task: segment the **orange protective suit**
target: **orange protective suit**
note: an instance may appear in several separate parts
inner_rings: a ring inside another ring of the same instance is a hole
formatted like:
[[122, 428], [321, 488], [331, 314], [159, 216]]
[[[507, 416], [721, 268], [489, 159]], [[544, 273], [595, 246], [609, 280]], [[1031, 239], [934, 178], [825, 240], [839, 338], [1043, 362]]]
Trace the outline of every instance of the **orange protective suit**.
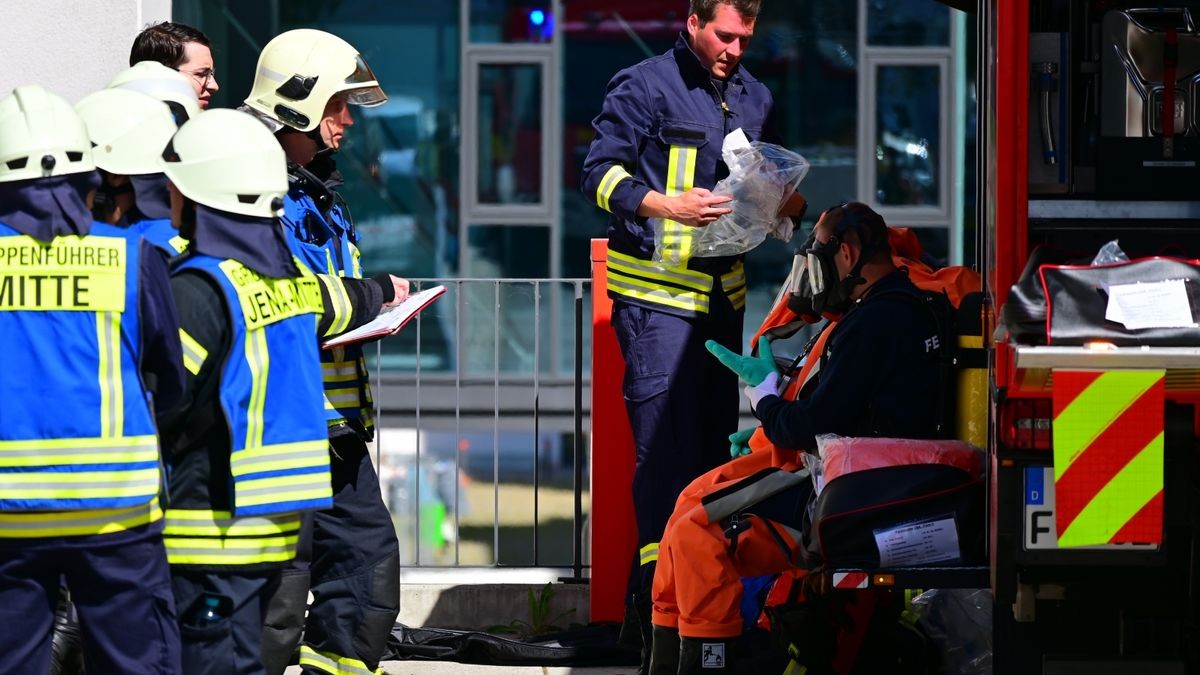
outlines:
[[[682, 638], [732, 638], [741, 635], [744, 623], [740, 611], [743, 578], [783, 572], [797, 565], [800, 533], [757, 517], [748, 517], [739, 524], [735, 547], [727, 533], [729, 518], [713, 518], [705, 500], [732, 499], [740, 492], [753, 502], [761, 483], [779, 479], [771, 474], [795, 474], [803, 468], [802, 453], [795, 449], [775, 447], [759, 427], [750, 440], [751, 453], [737, 458], [697, 478], [680, 495], [661, 541], [652, 592], [652, 622], [657, 626], [677, 629]], [[980, 288], [979, 274], [960, 266], [935, 270], [922, 262], [923, 252], [913, 233], [906, 228], [888, 228], [896, 266], [906, 268], [913, 283], [920, 288], [944, 292], [952, 305], [957, 307], [963, 296]], [[818, 371], [825, 343], [837, 323], [830, 322], [814, 343], [803, 366], [780, 396], [795, 400]], [[752, 345], [769, 329], [802, 319], [781, 300], [770, 312], [755, 335]]]

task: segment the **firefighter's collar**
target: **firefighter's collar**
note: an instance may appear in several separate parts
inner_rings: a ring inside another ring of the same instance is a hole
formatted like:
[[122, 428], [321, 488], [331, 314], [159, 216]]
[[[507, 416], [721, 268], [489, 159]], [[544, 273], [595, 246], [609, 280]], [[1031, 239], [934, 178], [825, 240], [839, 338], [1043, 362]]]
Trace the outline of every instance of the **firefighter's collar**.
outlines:
[[[679, 65], [685, 82], [703, 87], [708, 87], [710, 82], [720, 82], [714, 79], [709, 69], [705, 68], [690, 44], [686, 33], [680, 32], [673, 51], [676, 61]], [[731, 74], [723, 81], [731, 84], [741, 84], [742, 65], [740, 61]]]
[[282, 228], [276, 219], [241, 215], [213, 209], [197, 203], [196, 212], [195, 233], [190, 249], [198, 253], [221, 259], [233, 259], [263, 276], [274, 278], [288, 278], [300, 276]]
[[51, 242], [56, 236], [89, 234], [94, 220], [85, 200], [86, 195], [100, 185], [100, 177], [97, 171], [52, 177], [0, 183], [0, 221], [18, 231], [42, 242]]

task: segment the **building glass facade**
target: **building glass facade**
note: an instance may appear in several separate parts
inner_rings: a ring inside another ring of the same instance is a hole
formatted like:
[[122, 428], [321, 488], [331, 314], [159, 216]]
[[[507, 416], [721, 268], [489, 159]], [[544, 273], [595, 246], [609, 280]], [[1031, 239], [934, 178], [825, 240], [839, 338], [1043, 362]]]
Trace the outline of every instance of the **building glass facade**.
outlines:
[[[415, 278], [577, 278], [589, 276], [589, 239], [604, 236], [607, 216], [578, 190], [579, 176], [608, 80], [620, 69], [670, 49], [687, 16], [685, 0], [453, 0], [397, 3], [384, 0], [296, 0], [250, 3], [221, 0], [175, 0], [174, 20], [198, 26], [212, 37], [220, 89], [213, 105], [234, 107], [249, 90], [258, 51], [275, 33], [310, 26], [341, 35], [364, 54], [390, 98], [383, 107], [356, 110], [356, 122], [337, 160], [347, 178], [343, 192], [363, 237], [363, 262], [368, 273], [389, 271]], [[775, 94], [782, 143], [806, 156], [812, 167], [801, 188], [811, 204], [806, 229], [827, 205], [858, 199], [876, 205], [892, 224], [915, 226], [930, 255], [946, 262], [972, 261], [974, 119], [968, 17], [932, 0], [766, 0], [744, 65]], [[516, 347], [500, 357], [500, 370], [516, 374], [531, 369], [532, 313], [563, 324], [545, 337], [553, 343], [570, 332], [570, 300], [553, 291], [534, 301], [521, 292], [499, 313], [490, 287], [461, 288], [463, 315], [480, 317], [482, 330], [501, 320]], [[770, 240], [748, 255], [750, 289], [746, 331], [753, 331], [790, 267], [791, 254], [803, 235], [788, 244]], [[460, 328], [427, 325], [445, 344], [422, 346], [420, 365], [433, 371], [497, 367], [493, 355], [477, 364], [461, 363], [451, 335]], [[402, 335], [385, 343], [384, 364], [403, 371], [417, 366], [414, 339]], [[570, 363], [545, 351], [537, 368], [559, 372]]]

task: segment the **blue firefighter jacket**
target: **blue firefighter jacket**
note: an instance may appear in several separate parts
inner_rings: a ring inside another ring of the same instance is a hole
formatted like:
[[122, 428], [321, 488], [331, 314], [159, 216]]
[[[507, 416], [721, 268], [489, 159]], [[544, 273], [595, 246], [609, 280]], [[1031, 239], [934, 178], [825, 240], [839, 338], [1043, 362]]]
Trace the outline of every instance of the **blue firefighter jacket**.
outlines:
[[[620, 71], [610, 81], [602, 110], [592, 123], [596, 133], [583, 167], [581, 191], [591, 200], [611, 214], [608, 230], [608, 293], [615, 299], [684, 316], [708, 315], [712, 293], [724, 293], [736, 309], [744, 309], [746, 288], [741, 256], [689, 259], [676, 266], [652, 263], [655, 241], [654, 227], [635, 212], [651, 189], [672, 197], [696, 187], [710, 189], [729, 172], [721, 158], [722, 139], [730, 132], [740, 127], [751, 141], [763, 140], [773, 102], [768, 88], [739, 66], [726, 81], [714, 80], [681, 34], [671, 51]], [[667, 220], [664, 241], [690, 248], [689, 240], [694, 228]]]

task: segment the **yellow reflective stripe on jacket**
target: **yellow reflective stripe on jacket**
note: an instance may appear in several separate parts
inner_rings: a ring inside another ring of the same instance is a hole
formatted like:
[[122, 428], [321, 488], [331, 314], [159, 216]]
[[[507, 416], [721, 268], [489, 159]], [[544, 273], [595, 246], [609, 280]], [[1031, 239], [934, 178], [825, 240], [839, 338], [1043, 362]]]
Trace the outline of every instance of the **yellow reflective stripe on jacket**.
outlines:
[[312, 668], [331, 675], [373, 675], [384, 672], [380, 669], [372, 670], [362, 661], [346, 657], [339, 656], [332, 652], [322, 652], [315, 650], [307, 645], [301, 645], [300, 666], [307, 668]]
[[709, 299], [707, 294], [686, 291], [670, 287], [658, 286], [639, 279], [614, 275], [610, 272], [608, 280], [608, 287], [613, 293], [644, 301], [698, 313], [709, 313]]
[[653, 542], [642, 547], [639, 552], [639, 565], [645, 565], [653, 562], [657, 562], [659, 555], [659, 542]]
[[[233, 453], [231, 457], [231, 475], [237, 479], [236, 497], [239, 508], [282, 502], [328, 499], [332, 491], [328, 471], [328, 442], [324, 440], [249, 447]], [[296, 470], [319, 466], [325, 470], [309, 473], [245, 479], [240, 477], [278, 470]]]
[[643, 277], [651, 280], [664, 282], [681, 286], [707, 294], [713, 289], [713, 280], [711, 275], [681, 267], [664, 267], [648, 260], [644, 260], [609, 249], [607, 253], [607, 268], [610, 273], [614, 272]]
[[343, 283], [339, 277], [327, 275], [317, 275], [321, 282], [325, 285], [334, 307], [334, 318], [324, 336], [329, 337], [345, 332], [352, 318], [352, 303]]
[[47, 512], [0, 512], [0, 538], [28, 538], [74, 536], [84, 536], [115, 533], [146, 525], [161, 519], [163, 515], [157, 496], [148, 503], [128, 508]]
[[176, 536], [210, 537], [280, 536], [297, 533], [301, 526], [301, 518], [299, 514], [291, 514], [234, 518], [230, 511], [191, 510], [184, 509], [168, 509], [164, 533]]
[[610, 199], [617, 186], [621, 181], [631, 177], [628, 171], [622, 166], [618, 164], [614, 164], [604, 175], [597, 188], [596, 199], [596, 203], [604, 210], [611, 212]]
[[179, 333], [182, 345], [183, 361], [185, 368], [194, 375], [197, 375], [201, 369], [208, 356], [207, 350], [196, 340], [181, 327]]
[[[693, 185], [698, 148], [691, 146], [671, 145], [669, 153], [667, 174], [665, 184], [667, 197], [680, 195], [692, 189]], [[664, 230], [661, 244], [664, 258], [685, 264], [691, 256], [695, 228], [672, 220], [664, 219]]]
[[300, 521], [298, 514], [233, 518], [228, 511], [167, 509], [164, 536], [169, 563], [176, 565], [246, 565], [275, 562], [285, 562], [295, 557]]
[[164, 536], [168, 562], [173, 565], [248, 565], [273, 562], [280, 563], [289, 561], [295, 558], [297, 548], [298, 534], [285, 536], [229, 539], [211, 539], [168, 537]]
[[745, 308], [747, 289], [743, 262], [737, 261], [731, 271], [721, 276], [721, 285], [723, 290], [736, 311]]
[[102, 437], [113, 438], [120, 436], [123, 432], [124, 418], [123, 384], [122, 379], [121, 316], [120, 312], [102, 312], [97, 314], [97, 333], [99, 352], [100, 417]]
[[190, 241], [178, 235], [171, 237], [167, 244], [178, 253], [183, 253], [186, 249]]

